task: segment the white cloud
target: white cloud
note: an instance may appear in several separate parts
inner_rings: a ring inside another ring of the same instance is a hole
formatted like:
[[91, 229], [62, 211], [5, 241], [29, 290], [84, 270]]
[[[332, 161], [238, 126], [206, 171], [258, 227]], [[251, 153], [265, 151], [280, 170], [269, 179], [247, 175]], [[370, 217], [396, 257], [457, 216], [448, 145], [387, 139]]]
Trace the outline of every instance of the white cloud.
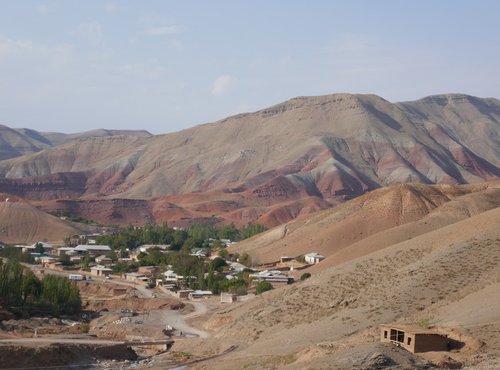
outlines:
[[148, 35], [153, 36], [161, 36], [177, 34], [181, 33], [183, 30], [182, 26], [176, 25], [171, 25], [169, 26], [165, 26], [153, 27], [149, 28], [144, 32]]
[[105, 42], [104, 41], [104, 37], [100, 23], [96, 22], [87, 22], [85, 23], [80, 23], [77, 28], [78, 34], [91, 46], [95, 47], [100, 46], [104, 46]]
[[35, 11], [39, 13], [39, 14], [46, 15], [48, 13], [49, 9], [47, 5], [45, 4], [40, 4], [35, 7]]
[[30, 40], [18, 40], [6, 38], [0, 36], [0, 62], [4, 62], [16, 60], [19, 62], [22, 61], [36, 61], [36, 63], [40, 63], [42, 59], [54, 66], [60, 66], [71, 63], [75, 61], [75, 51], [73, 46], [69, 44], [56, 44], [52, 45], [35, 43]]
[[233, 77], [229, 75], [222, 75], [214, 80], [211, 92], [214, 95], [219, 95], [225, 93], [230, 87], [234, 81]]

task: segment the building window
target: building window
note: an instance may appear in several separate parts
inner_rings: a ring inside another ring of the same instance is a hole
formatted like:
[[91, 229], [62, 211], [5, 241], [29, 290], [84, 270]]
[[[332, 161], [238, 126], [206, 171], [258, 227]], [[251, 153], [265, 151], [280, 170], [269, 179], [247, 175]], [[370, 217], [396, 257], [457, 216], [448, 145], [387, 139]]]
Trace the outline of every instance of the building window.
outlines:
[[384, 330], [384, 339], [387, 339], [388, 334], [387, 330]]
[[407, 345], [410, 345], [411, 343], [411, 337], [408, 337], [407, 340]]
[[399, 342], [404, 343], [404, 331], [400, 331], [395, 329], [391, 329], [390, 334], [390, 340], [391, 340]]

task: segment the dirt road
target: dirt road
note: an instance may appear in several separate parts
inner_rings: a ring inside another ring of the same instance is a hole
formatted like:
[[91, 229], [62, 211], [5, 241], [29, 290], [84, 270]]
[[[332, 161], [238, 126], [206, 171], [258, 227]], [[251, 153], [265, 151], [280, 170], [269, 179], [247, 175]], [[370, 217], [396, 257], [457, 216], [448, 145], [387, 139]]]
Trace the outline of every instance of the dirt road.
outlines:
[[200, 329], [195, 328], [186, 322], [186, 320], [194, 318], [203, 315], [207, 312], [207, 306], [202, 302], [194, 302], [190, 302], [194, 307], [194, 311], [186, 315], [182, 315], [179, 311], [165, 310], [162, 313], [162, 322], [164, 326], [169, 325], [175, 329], [178, 333], [182, 332], [182, 336], [197, 336], [203, 338], [207, 338], [210, 334]]

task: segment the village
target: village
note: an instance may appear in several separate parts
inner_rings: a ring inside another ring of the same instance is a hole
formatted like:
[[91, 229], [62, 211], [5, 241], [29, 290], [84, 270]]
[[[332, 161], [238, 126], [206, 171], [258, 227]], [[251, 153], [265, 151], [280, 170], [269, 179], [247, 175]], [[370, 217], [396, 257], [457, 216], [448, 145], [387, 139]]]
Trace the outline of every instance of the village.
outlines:
[[[191, 348], [193, 339], [205, 340], [211, 337], [211, 331], [205, 322], [209, 316], [213, 322], [218, 322], [217, 316], [233, 309], [238, 310], [255, 300], [267, 290], [279, 290], [310, 278], [309, 268], [321, 263], [326, 258], [315, 252], [293, 257], [282, 255], [278, 261], [260, 264], [248, 255], [237, 255], [232, 248], [237, 242], [227, 238], [210, 237], [191, 248], [172, 248], [172, 244], [141, 244], [134, 248], [117, 245], [114, 240], [102, 234], [75, 235], [76, 245], [55, 245], [42, 241], [27, 245], [19, 244], [0, 247], [0, 256], [5, 257], [14, 254], [23, 257], [22, 264], [40, 278], [54, 274], [69, 279], [79, 288], [82, 302], [80, 317], [45, 318], [36, 316], [29, 318], [4, 320], [0, 329], [1, 338], [5, 341], [14, 340], [26, 345], [32, 340], [66, 346], [71, 345], [82, 346], [91, 343], [96, 347], [87, 355], [97, 358], [101, 367], [112, 367], [119, 363], [136, 363], [141, 366], [189, 364], [190, 359], [183, 357], [184, 350]], [[386, 324], [380, 327], [380, 342], [394, 345], [413, 353], [433, 351], [447, 351], [463, 344], [449, 338], [446, 334], [416, 326]], [[234, 342], [230, 347], [220, 350], [222, 356], [238, 347]], [[347, 307], [349, 301], [334, 303], [329, 307]], [[104, 236], [113, 243], [100, 244]], [[210, 357], [195, 360], [204, 361]]]
[[[196, 248], [185, 254], [172, 251], [170, 245], [160, 244], [149, 244], [141, 245], [135, 250], [126, 250], [127, 257], [120, 256], [120, 250], [114, 250], [108, 245], [95, 244], [99, 234], [79, 235], [79, 240], [85, 240], [87, 244], [79, 244], [73, 247], [55, 246], [43, 241], [27, 245], [13, 245], [24, 253], [32, 256], [34, 265], [42, 268], [39, 273], [65, 273], [70, 280], [85, 280], [90, 281], [94, 278], [102, 278], [116, 282], [126, 282], [149, 289], [153, 289], [172, 294], [182, 299], [195, 299], [212, 297], [219, 293], [221, 302], [230, 302], [247, 299], [256, 293], [275, 288], [283, 284], [291, 284], [297, 279], [310, 277], [309, 273], [300, 273], [305, 269], [322, 261], [325, 257], [314, 252], [298, 257], [281, 257], [279, 261], [255, 266], [248, 256], [241, 258], [228, 253], [225, 249], [211, 250]], [[146, 257], [151, 254], [166, 255], [174, 252], [181, 259], [196, 259], [211, 271], [200, 274], [187, 275], [169, 264], [161, 263], [144, 265], [143, 261], [152, 261]], [[209, 243], [221, 244], [226, 248], [235, 243], [228, 239], [216, 240], [210, 237]], [[216, 288], [209, 289], [205, 282], [214, 277], [222, 283]], [[259, 283], [266, 283], [260, 285], [264, 290], [259, 291]]]

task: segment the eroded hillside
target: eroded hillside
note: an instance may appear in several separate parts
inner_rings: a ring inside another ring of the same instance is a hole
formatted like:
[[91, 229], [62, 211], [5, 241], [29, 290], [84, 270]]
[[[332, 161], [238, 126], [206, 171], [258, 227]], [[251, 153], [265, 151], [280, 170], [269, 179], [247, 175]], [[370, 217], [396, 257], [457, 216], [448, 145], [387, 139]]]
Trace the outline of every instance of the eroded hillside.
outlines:
[[[500, 207], [490, 207], [491, 194], [481, 195], [472, 201], [473, 194], [466, 194], [435, 208], [420, 220], [428, 219], [441, 208], [475, 210], [461, 220], [447, 225], [441, 224], [424, 231], [420, 230], [410, 239], [394, 241], [390, 235], [391, 229], [378, 233], [388, 235], [387, 245], [377, 250], [369, 250], [342, 262], [311, 271], [313, 276], [308, 280], [267, 292], [249, 302], [223, 307], [204, 325], [216, 332], [214, 341], [220, 346], [235, 344], [239, 346], [238, 351], [199, 366], [199, 368], [214, 367], [223, 369], [236, 368], [365, 368], [370, 358], [395, 359], [398, 354], [379, 344], [379, 325], [385, 323], [409, 324], [424, 327], [433, 326], [460, 344], [460, 349], [452, 352], [423, 354], [416, 358], [397, 360], [413, 368], [426, 368], [431, 363], [452, 366], [476, 365], [480, 368], [494, 368], [500, 356], [500, 302], [497, 298], [500, 292]], [[208, 353], [211, 341], [198, 341], [193, 353]], [[498, 189], [486, 189], [490, 194]], [[177, 350], [189, 350], [188, 346]]]

